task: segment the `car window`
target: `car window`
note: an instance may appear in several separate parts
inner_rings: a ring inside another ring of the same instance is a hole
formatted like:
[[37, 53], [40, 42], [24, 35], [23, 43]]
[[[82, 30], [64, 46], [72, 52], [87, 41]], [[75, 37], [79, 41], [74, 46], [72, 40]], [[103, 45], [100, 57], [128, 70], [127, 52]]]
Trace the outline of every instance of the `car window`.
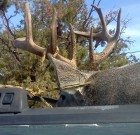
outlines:
[[2, 135], [92, 135], [90, 134], [99, 135], [139, 135], [140, 133], [140, 128], [139, 130], [140, 124], [138, 123], [114, 123], [110, 124], [73, 124], [53, 125], [35, 125], [29, 126], [31, 125], [12, 126], [0, 126], [0, 130]]

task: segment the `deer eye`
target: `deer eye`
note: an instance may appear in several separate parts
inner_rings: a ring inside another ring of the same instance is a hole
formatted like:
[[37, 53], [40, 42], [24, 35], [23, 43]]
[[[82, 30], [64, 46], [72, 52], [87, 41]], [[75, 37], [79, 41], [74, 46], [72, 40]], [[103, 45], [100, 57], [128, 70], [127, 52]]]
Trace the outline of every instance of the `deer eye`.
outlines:
[[66, 98], [66, 96], [65, 95], [61, 95], [60, 97], [62, 100], [63, 102]]

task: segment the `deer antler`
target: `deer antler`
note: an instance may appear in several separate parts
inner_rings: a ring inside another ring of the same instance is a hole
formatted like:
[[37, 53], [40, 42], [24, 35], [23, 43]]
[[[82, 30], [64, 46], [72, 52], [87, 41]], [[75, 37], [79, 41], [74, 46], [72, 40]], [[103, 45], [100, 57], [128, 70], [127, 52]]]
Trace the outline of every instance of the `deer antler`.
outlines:
[[39, 46], [33, 41], [32, 28], [31, 16], [30, 12], [29, 5], [30, 4], [26, 3], [25, 8], [25, 14], [26, 30], [26, 37], [16, 39], [13, 43], [15, 47], [25, 50], [40, 56], [43, 56], [43, 54], [45, 50], [45, 48]]
[[73, 28], [73, 27], [70, 23], [70, 28], [71, 42], [71, 46], [69, 54], [70, 52], [70, 58], [69, 59], [64, 57], [58, 53], [56, 52], [54, 55], [55, 59], [56, 57], [57, 59], [67, 63], [76, 68], [77, 68], [76, 57], [76, 41], [75, 34]]
[[[97, 7], [94, 4], [93, 6], [97, 12], [101, 21], [102, 27], [102, 31], [97, 33], [94, 33], [92, 27], [90, 32], [86, 32], [74, 31], [74, 30], [71, 24], [70, 25], [71, 44], [70, 52], [70, 59], [66, 58], [59, 54], [59, 49], [57, 45], [57, 13], [55, 9], [54, 8], [53, 18], [52, 16], [51, 35], [51, 43], [49, 47], [47, 48], [40, 47], [40, 46], [36, 44], [33, 40], [32, 30], [31, 15], [28, 2], [27, 4], [26, 2], [25, 9], [25, 13], [26, 31], [26, 37], [16, 39], [14, 42], [15, 47], [25, 50], [42, 57], [43, 56], [45, 55], [46, 59], [47, 54], [50, 53], [54, 57], [58, 59], [71, 65], [76, 68], [76, 41], [75, 34], [83, 36], [90, 38], [89, 51], [90, 60], [91, 64], [95, 67], [97, 65], [102, 61], [111, 53], [113, 49], [116, 45], [119, 36], [120, 30], [120, 22], [121, 10], [119, 10], [117, 22], [117, 27], [116, 32], [113, 37], [107, 32], [107, 28], [105, 20], [102, 13], [101, 9]], [[99, 54], [95, 54], [93, 50], [93, 40], [100, 41], [107, 41], [107, 45], [105, 49]]]
[[71, 57], [72, 58], [68, 59], [59, 54], [59, 50], [57, 44], [57, 13], [55, 9], [54, 8], [53, 18], [52, 16], [51, 35], [51, 43], [49, 47], [47, 48], [40, 47], [40, 46], [36, 44], [33, 40], [32, 29], [31, 15], [29, 7], [29, 3], [26, 3], [25, 6], [25, 15], [26, 31], [26, 37], [16, 39], [13, 43], [16, 48], [22, 49], [37, 55], [42, 57], [43, 55], [44, 57], [44, 52], [46, 51], [45, 55], [46, 54], [50, 53], [51, 54], [56, 58], [73, 66], [74, 67], [76, 67], [76, 46], [75, 33], [74, 33], [72, 25], [70, 25], [71, 37], [72, 44]]
[[[89, 49], [89, 53], [90, 61], [93, 66], [94, 67], [103, 61], [113, 50], [117, 43], [119, 37], [120, 29], [120, 24], [121, 12], [121, 8], [119, 11], [117, 21], [117, 26], [116, 31], [113, 37], [107, 32], [107, 28], [105, 20], [102, 12], [100, 8], [99, 8], [94, 5], [93, 6], [97, 12], [101, 21], [102, 27], [102, 31], [97, 33], [93, 33], [93, 29], [92, 27], [90, 32], [85, 32], [75, 31], [74, 30], [75, 34], [90, 38]], [[99, 40], [102, 41], [106, 41], [107, 43], [107, 45], [103, 51], [104, 52], [102, 52], [98, 54], [94, 54], [93, 47], [93, 39], [99, 41]]]
[[58, 49], [56, 45], [57, 43], [56, 44], [57, 38], [57, 13], [55, 9], [54, 10], [53, 14], [54, 13], [53, 15], [51, 27], [51, 42], [50, 49], [50, 53], [55, 54], [57, 50]]

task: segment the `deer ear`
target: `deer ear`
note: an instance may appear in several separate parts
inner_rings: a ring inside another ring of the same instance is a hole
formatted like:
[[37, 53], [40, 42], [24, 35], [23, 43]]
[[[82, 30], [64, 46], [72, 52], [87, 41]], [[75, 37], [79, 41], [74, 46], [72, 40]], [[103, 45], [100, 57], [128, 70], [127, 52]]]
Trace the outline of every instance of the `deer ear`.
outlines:
[[87, 79], [89, 78], [90, 74], [82, 72], [78, 70], [72, 66], [64, 62], [54, 58], [51, 54], [48, 54], [48, 57], [50, 61], [53, 65], [54, 69], [56, 73], [58, 85], [61, 90], [70, 88], [83, 85], [86, 84]]

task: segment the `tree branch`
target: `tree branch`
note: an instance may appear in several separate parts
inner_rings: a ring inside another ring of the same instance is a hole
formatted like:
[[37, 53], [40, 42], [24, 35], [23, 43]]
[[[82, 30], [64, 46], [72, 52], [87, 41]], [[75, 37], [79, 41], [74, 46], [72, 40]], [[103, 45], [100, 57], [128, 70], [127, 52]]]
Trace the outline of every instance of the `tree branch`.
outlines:
[[15, 35], [12, 31], [9, 24], [9, 19], [7, 18], [4, 10], [2, 10], [3, 14], [5, 20], [7, 25], [6, 26], [12, 36], [15, 38]]

